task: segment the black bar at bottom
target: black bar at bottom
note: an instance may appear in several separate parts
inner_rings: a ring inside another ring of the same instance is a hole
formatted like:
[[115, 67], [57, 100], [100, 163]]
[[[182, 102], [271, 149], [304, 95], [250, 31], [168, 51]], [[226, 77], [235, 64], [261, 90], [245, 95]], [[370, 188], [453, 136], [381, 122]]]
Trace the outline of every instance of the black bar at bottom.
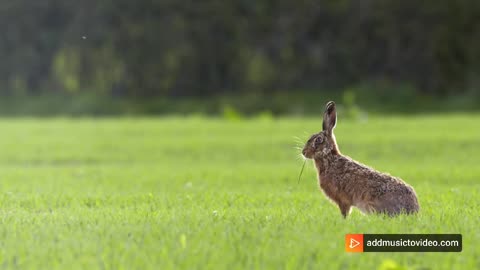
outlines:
[[364, 234], [363, 239], [363, 251], [366, 252], [462, 252], [462, 234]]

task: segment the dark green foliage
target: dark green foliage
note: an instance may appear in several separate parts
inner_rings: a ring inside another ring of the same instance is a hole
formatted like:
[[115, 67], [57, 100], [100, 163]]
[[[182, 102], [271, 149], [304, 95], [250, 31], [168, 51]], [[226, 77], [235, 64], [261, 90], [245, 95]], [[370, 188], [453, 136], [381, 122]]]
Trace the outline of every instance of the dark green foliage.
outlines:
[[[214, 95], [259, 93], [270, 95], [285, 89], [343, 89], [356, 85], [381, 81], [411, 85], [415, 94], [435, 96], [477, 92], [480, 67], [480, 2], [471, 0], [453, 1], [398, 1], [386, 0], [356, 1], [352, 0], [330, 1], [307, 0], [303, 1], [259, 1], [237, 0], [177, 1], [171, 0], [149, 1], [144, 0], [66, 1], [49, 0], [41, 1], [0, 1], [0, 93], [11, 94], [94, 92], [106, 96], [142, 97], [169, 96], [210, 96]], [[384, 89], [386, 95], [396, 90]]]

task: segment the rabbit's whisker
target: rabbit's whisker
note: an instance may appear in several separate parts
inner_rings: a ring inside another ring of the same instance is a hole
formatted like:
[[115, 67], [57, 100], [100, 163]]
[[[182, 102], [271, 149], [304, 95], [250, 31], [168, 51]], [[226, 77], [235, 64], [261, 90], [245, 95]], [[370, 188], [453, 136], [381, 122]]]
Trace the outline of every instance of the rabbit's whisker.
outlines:
[[306, 159], [301, 153], [296, 156], [298, 160], [306, 160]]
[[293, 138], [295, 142], [299, 143], [303, 143], [304, 140], [299, 137], [295, 136]]

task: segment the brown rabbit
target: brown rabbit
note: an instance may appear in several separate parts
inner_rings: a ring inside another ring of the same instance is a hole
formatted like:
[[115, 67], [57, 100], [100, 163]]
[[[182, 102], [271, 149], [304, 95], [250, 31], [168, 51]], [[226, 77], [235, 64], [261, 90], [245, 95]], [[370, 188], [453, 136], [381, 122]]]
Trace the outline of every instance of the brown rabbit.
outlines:
[[326, 105], [323, 122], [323, 131], [311, 136], [304, 147], [302, 153], [305, 158], [313, 159], [318, 172], [319, 183], [321, 188], [327, 196], [339, 206], [342, 215], [346, 218], [350, 211], [352, 206], [355, 206], [365, 213], [385, 213], [390, 215], [394, 215], [402, 213], [411, 214], [419, 211], [419, 205], [414, 189], [400, 179], [377, 171], [350, 158], [341, 154], [338, 148], [333, 131], [336, 125], [336, 109], [334, 101], [330, 101]]

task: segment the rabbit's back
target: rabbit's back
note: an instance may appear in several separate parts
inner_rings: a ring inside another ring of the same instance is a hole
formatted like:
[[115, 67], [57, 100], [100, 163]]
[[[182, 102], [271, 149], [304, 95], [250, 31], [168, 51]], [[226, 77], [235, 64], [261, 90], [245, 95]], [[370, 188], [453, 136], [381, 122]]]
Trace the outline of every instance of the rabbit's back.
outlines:
[[403, 211], [409, 213], [415, 212], [419, 210], [418, 202], [413, 188], [400, 179], [392, 176], [388, 174], [377, 171], [346, 156], [336, 155], [332, 159], [323, 161], [326, 166], [320, 172], [320, 185], [324, 191], [330, 198], [339, 197], [355, 206], [365, 213], [378, 212], [384, 212], [390, 214], [397, 214]]

